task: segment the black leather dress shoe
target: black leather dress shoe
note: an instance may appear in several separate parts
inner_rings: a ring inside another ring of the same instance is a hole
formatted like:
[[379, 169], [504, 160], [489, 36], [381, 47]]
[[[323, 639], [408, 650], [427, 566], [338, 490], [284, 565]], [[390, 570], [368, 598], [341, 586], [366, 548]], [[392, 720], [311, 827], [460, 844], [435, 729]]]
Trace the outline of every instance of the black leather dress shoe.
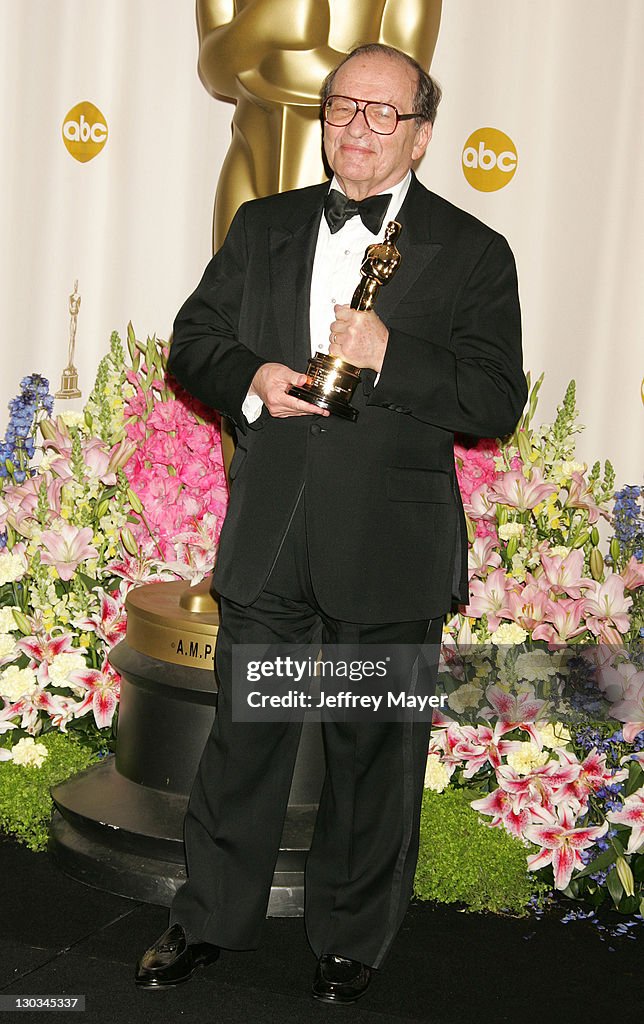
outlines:
[[353, 1003], [365, 993], [369, 985], [371, 977], [371, 968], [357, 961], [330, 954], [325, 954], [319, 959], [312, 989], [313, 996], [321, 1001], [346, 1004]]
[[218, 958], [220, 951], [218, 946], [205, 942], [188, 942], [185, 931], [180, 924], [173, 924], [163, 934], [143, 955], [137, 964], [135, 976], [135, 982], [138, 987], [152, 989], [175, 986], [189, 980], [197, 968], [211, 964]]

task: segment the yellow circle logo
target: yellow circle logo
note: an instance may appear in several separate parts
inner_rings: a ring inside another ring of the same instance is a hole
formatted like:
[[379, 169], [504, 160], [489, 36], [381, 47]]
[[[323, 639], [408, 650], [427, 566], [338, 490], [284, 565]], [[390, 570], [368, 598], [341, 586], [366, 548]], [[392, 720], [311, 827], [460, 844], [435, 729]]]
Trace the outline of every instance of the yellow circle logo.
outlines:
[[102, 149], [108, 137], [108, 130], [105, 118], [99, 109], [88, 100], [75, 105], [67, 114], [62, 125], [62, 135], [65, 146], [72, 157], [81, 162], [87, 162], [95, 157]]
[[478, 191], [491, 192], [503, 188], [510, 182], [516, 171], [518, 160], [516, 148], [512, 140], [500, 130], [488, 126], [474, 131], [467, 140], [462, 153], [462, 165], [464, 174], [469, 184]]

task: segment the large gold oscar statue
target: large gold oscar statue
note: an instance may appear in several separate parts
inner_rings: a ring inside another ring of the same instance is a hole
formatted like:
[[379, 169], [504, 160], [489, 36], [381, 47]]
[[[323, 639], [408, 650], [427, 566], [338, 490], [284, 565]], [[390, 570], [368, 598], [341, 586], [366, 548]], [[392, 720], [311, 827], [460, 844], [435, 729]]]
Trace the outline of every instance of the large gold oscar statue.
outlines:
[[222, 168], [216, 194], [214, 221], [214, 246], [218, 249], [239, 206], [246, 200], [324, 181], [319, 114], [319, 93], [322, 80], [355, 45], [376, 41], [397, 47], [414, 57], [424, 68], [429, 68], [438, 33], [442, 0], [196, 0], [200, 44], [199, 67], [202, 80], [213, 96], [237, 100], [232, 123], [232, 139]]

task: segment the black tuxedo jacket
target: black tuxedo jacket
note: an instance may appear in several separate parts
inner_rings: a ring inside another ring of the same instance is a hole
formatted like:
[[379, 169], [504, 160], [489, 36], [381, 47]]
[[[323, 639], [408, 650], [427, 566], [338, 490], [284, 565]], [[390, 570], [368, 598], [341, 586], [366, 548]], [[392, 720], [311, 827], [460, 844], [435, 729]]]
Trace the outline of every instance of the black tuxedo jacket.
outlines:
[[272, 418], [265, 409], [255, 423], [248, 425], [241, 408], [254, 374], [264, 361], [279, 362], [304, 372], [310, 352], [309, 297], [314, 250], [327, 184], [293, 191], [246, 203], [237, 213], [224, 244], [207, 267], [201, 282], [177, 315], [168, 368], [190, 392], [231, 419], [237, 427], [238, 444], [231, 466], [231, 501], [221, 537], [214, 582], [218, 592], [244, 606], [253, 602], [264, 587], [300, 496], [304, 493], [312, 581], [321, 608], [338, 620], [375, 623], [430, 618], [444, 614], [455, 601], [467, 601], [467, 553], [465, 523], [454, 469], [453, 434], [496, 437], [513, 430], [527, 396], [521, 359], [520, 316], [514, 260], [504, 237], [426, 189], [414, 178], [399, 214], [401, 267], [376, 300], [376, 311], [390, 331], [387, 352], [376, 388], [372, 371], [363, 371], [363, 384], [354, 400], [360, 411], [357, 423], [331, 417]]

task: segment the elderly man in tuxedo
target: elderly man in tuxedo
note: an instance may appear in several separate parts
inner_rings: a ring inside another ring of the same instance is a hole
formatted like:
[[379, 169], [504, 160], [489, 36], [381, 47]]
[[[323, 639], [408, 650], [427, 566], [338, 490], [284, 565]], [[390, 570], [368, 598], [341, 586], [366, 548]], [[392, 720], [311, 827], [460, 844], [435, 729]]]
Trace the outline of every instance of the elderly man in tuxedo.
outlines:
[[[188, 880], [174, 900], [170, 927], [137, 964], [137, 984], [151, 989], [184, 981], [224, 949], [253, 949], [259, 944], [296, 755], [299, 728], [296, 723], [242, 723], [231, 720], [232, 647], [247, 643], [307, 644], [319, 636], [332, 643], [418, 645], [439, 643], [443, 618], [454, 602], [467, 600], [466, 530], [454, 467], [453, 433], [495, 437], [512, 431], [527, 397], [521, 362], [520, 319], [514, 258], [503, 237], [419, 184], [411, 169], [430, 141], [440, 91], [415, 61], [397, 50], [375, 44], [356, 48], [330, 75], [323, 88], [324, 149], [333, 181], [243, 204], [198, 287], [177, 316], [169, 368], [193, 394], [234, 421], [239, 439], [230, 472], [231, 494], [213, 582], [222, 600], [216, 663], [220, 690], [218, 712], [193, 787], [185, 828]], [[327, 770], [306, 871], [305, 924], [317, 962], [312, 995], [329, 1002], [351, 1003], [366, 991], [373, 969], [381, 968], [404, 915], [412, 891], [429, 724], [411, 717], [403, 722], [329, 722], [324, 725]], [[321, 348], [361, 368], [357, 422], [331, 415], [288, 393], [289, 386], [304, 384], [307, 359]], [[379, 296], [374, 311], [349, 308], [367, 245], [381, 240], [390, 219], [401, 223], [401, 267]]]

